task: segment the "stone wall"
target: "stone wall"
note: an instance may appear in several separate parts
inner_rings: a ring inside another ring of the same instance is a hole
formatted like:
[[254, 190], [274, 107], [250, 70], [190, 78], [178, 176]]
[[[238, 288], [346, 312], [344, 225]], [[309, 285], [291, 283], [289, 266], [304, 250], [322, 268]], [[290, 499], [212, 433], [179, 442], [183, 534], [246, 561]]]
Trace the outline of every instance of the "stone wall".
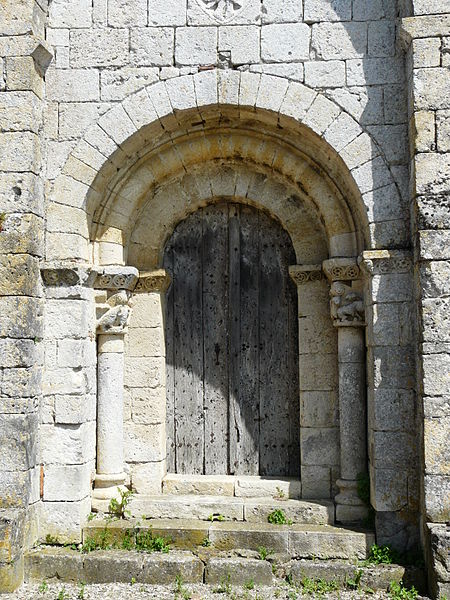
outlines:
[[448, 595], [450, 591], [449, 539], [450, 501], [450, 447], [448, 442], [450, 427], [450, 322], [449, 316], [450, 234], [449, 172], [450, 164], [450, 96], [449, 57], [450, 7], [438, 2], [414, 2], [414, 15], [426, 15], [403, 19], [403, 35], [407, 53], [407, 67], [409, 95], [409, 115], [412, 162], [411, 185], [411, 210], [413, 215], [413, 237], [416, 272], [416, 300], [418, 304], [419, 332], [417, 343], [417, 361], [420, 402], [420, 420], [423, 431], [423, 483], [422, 488], [423, 518], [433, 590], [436, 595]]
[[38, 446], [39, 413], [43, 356], [41, 341], [43, 337], [42, 323], [43, 305], [38, 263], [44, 254], [44, 186], [42, 174], [44, 71], [51, 57], [44, 43], [47, 0], [8, 0], [0, 5], [0, 285], [0, 445], [1, 449], [0, 479], [0, 590], [14, 589], [23, 579], [23, 548], [33, 543], [38, 535], [37, 507], [40, 495], [40, 474]]

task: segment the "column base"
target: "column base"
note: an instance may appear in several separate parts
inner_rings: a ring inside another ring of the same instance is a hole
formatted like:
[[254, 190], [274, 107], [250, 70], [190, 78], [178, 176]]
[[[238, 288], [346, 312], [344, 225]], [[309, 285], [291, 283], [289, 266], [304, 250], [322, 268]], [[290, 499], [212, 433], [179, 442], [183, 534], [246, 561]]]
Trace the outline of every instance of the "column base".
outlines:
[[92, 510], [95, 512], [108, 512], [109, 508], [109, 504], [112, 499], [121, 500], [121, 496], [120, 492], [126, 492], [128, 488], [124, 485], [127, 478], [126, 473], [121, 473], [117, 474], [96, 474], [94, 489], [92, 495]]
[[360, 522], [367, 518], [368, 514], [368, 508], [359, 497], [357, 491], [357, 480], [348, 480], [338, 479], [336, 483], [340, 490], [339, 494], [337, 494], [335, 498], [336, 506], [336, 521], [343, 523], [353, 523]]

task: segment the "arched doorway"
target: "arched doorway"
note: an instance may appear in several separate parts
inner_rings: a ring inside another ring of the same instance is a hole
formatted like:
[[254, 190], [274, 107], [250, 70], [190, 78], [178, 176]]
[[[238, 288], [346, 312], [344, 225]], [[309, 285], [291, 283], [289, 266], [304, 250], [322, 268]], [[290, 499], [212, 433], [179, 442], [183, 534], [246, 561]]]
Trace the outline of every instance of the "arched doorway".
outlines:
[[221, 202], [198, 210], [179, 223], [165, 247], [164, 266], [172, 275], [172, 284], [167, 293], [165, 326], [167, 383], [167, 467], [169, 472], [184, 474], [215, 474], [300, 476], [297, 288], [289, 277], [288, 267], [296, 262], [294, 249], [289, 235], [278, 222], [262, 211], [244, 204]]

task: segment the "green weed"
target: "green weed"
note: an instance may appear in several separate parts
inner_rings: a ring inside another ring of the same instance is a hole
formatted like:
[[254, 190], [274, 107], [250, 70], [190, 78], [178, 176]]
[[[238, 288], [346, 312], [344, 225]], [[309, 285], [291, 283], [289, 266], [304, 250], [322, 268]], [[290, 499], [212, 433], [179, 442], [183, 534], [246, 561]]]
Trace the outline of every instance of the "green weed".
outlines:
[[130, 511], [127, 508], [133, 494], [132, 490], [126, 490], [124, 491], [117, 487], [120, 497], [120, 501], [115, 498], [111, 499], [109, 504], [108, 511], [114, 516], [119, 519], [123, 519], [127, 516], [131, 515]]
[[266, 547], [262, 546], [261, 545], [258, 549], [259, 559], [262, 560], [266, 560], [269, 555], [272, 554], [272, 551], [268, 550]]
[[47, 534], [45, 538], [45, 543], [48, 545], [57, 545], [59, 544], [58, 539], [50, 534]]
[[226, 577], [222, 577], [220, 583], [218, 587], [213, 589], [213, 593], [220, 593], [220, 594], [224, 593], [228, 595], [230, 595], [232, 590], [231, 579], [231, 575], [228, 573]]
[[302, 590], [305, 594], [316, 596], [322, 596], [327, 593], [335, 591], [339, 588], [338, 583], [334, 581], [328, 582], [322, 579], [313, 579], [306, 577], [301, 580]]
[[214, 513], [214, 514], [209, 515], [208, 520], [209, 521], [213, 522], [216, 521], [221, 522], [225, 521], [225, 517], [221, 514]]
[[409, 589], [405, 588], [402, 583], [392, 582], [389, 587], [390, 597], [393, 600], [416, 600], [418, 596], [417, 590], [413, 587]]
[[78, 600], [84, 600], [85, 596], [85, 585], [87, 585], [83, 582], [78, 585], [80, 585], [80, 589], [77, 596]]
[[255, 586], [255, 584], [253, 580], [251, 579], [245, 583], [244, 587], [248, 590], [253, 590]]
[[400, 561], [400, 557], [399, 553], [388, 545], [380, 546], [374, 544], [371, 548], [368, 558], [365, 562], [369, 564], [388, 564], [397, 563]]
[[43, 580], [38, 589], [40, 593], [45, 593], [48, 589], [48, 585], [46, 581], [47, 580]]
[[286, 518], [284, 511], [280, 509], [276, 509], [268, 515], [268, 522], [271, 524], [283, 525], [287, 524], [290, 525], [292, 524], [292, 520]]

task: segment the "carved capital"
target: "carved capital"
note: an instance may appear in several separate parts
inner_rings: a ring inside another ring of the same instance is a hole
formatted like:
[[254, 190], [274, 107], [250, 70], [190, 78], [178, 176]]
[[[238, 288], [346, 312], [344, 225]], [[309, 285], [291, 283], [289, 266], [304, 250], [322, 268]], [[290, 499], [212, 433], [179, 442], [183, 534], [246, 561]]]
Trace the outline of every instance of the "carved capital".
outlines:
[[126, 290], [120, 290], [109, 297], [104, 307], [104, 312], [98, 320], [97, 323], [97, 334], [122, 334], [126, 332], [131, 311], [130, 305], [131, 293]]
[[83, 267], [60, 264], [53, 264], [51, 265], [46, 265], [41, 269], [41, 273], [44, 284], [49, 287], [70, 287], [79, 285], [90, 286], [93, 280], [97, 275], [96, 271], [92, 269]]
[[330, 282], [339, 281], [351, 281], [359, 279], [360, 275], [360, 271], [356, 259], [350, 258], [334, 258], [323, 261], [323, 271]]
[[321, 265], [293, 265], [289, 267], [289, 274], [293, 281], [298, 285], [302, 285], [310, 282], [314, 282], [319, 281], [323, 279], [323, 275]]
[[137, 284], [134, 290], [135, 293], [139, 293], [158, 292], [162, 293], [167, 290], [171, 282], [171, 278], [168, 272], [163, 269], [141, 273]]
[[104, 267], [98, 274], [93, 287], [97, 289], [116, 290], [133, 290], [138, 282], [139, 273], [137, 269], [133, 267], [118, 266], [116, 267]]
[[370, 276], [391, 273], [406, 273], [411, 271], [413, 267], [413, 262], [411, 253], [406, 251], [396, 250], [373, 250], [364, 252], [358, 257], [358, 262], [362, 270]]
[[365, 326], [365, 315], [364, 300], [362, 294], [351, 287], [341, 282], [333, 282], [330, 291], [330, 310], [334, 326], [339, 327], [360, 327]]

